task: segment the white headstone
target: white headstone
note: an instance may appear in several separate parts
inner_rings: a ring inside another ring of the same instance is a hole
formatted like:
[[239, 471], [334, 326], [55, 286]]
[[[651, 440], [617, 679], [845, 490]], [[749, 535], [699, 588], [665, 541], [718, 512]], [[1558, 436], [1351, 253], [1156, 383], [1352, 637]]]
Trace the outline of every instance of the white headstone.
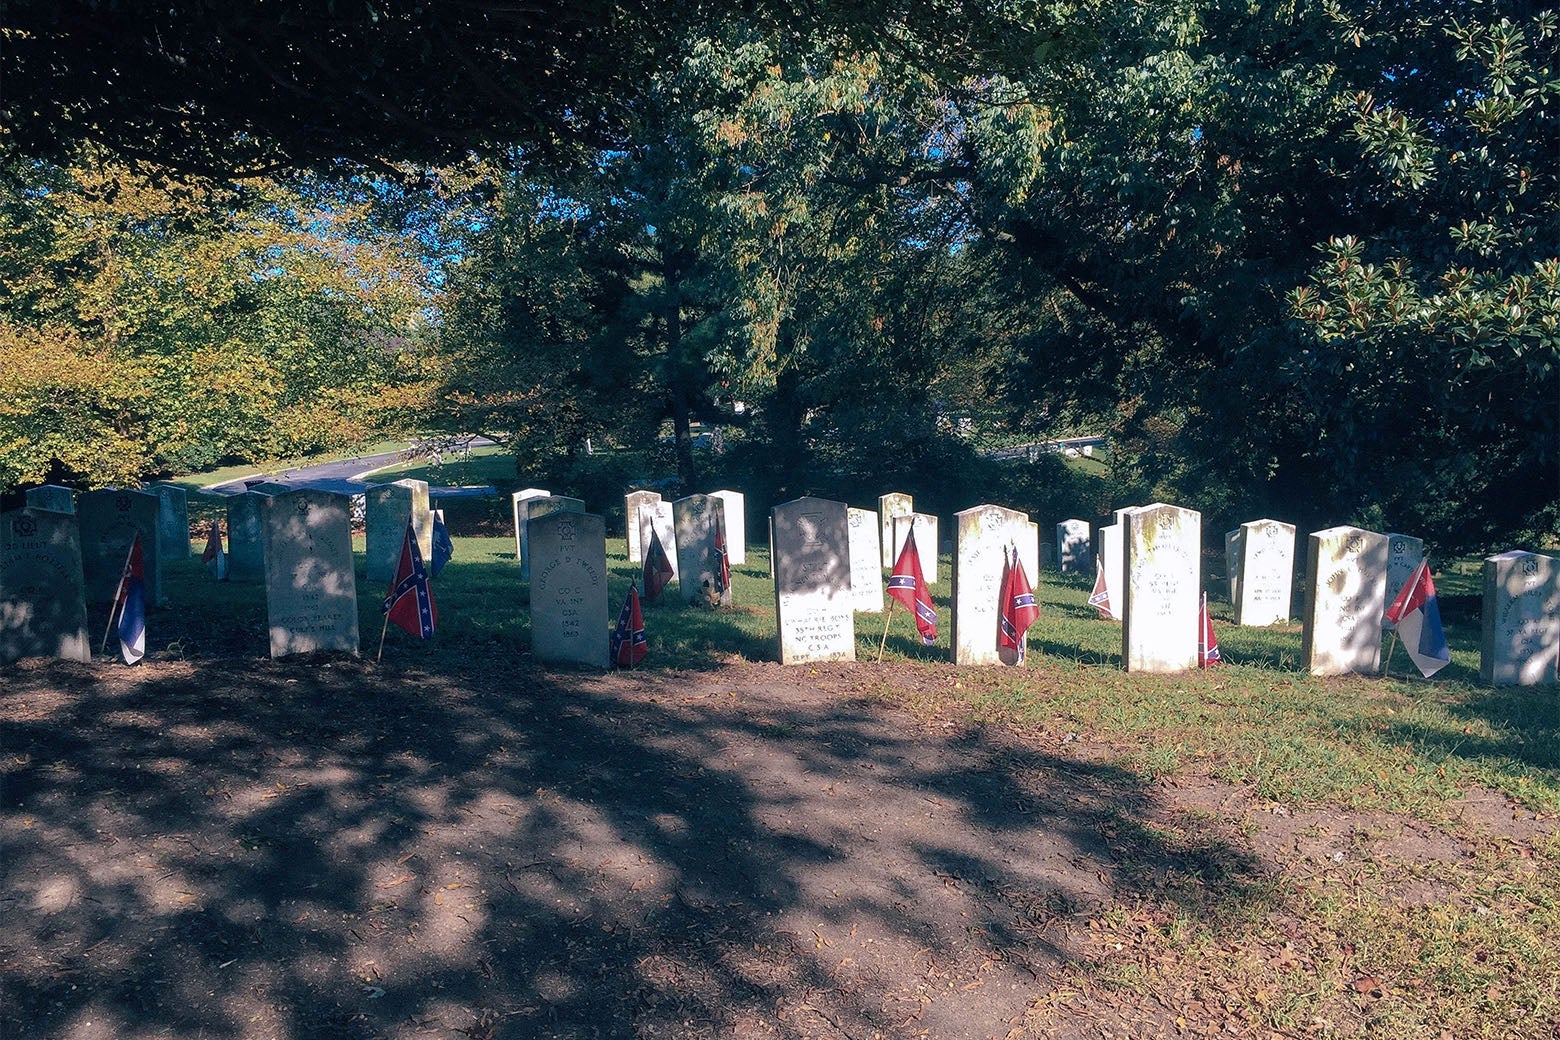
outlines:
[[141, 537], [148, 605], [161, 605], [165, 601], [162, 588], [159, 532], [160, 500], [154, 495], [136, 490], [105, 490], [85, 493], [78, 497], [77, 508], [87, 599], [89, 603], [105, 603], [114, 601], [135, 534]]
[[[881, 562], [882, 554], [879, 539], [879, 528], [876, 514], [870, 510], [849, 508], [847, 512], [852, 598], [855, 611], [880, 614], [884, 608], [884, 597]], [[773, 523], [771, 519], [771, 547], [773, 536]]]
[[839, 502], [806, 497], [774, 507], [772, 514], [775, 548], [775, 585], [780, 662], [785, 665], [819, 661], [855, 661], [855, 642], [848, 506]]
[[528, 513], [524, 503], [532, 499], [550, 497], [552, 493], [545, 489], [527, 488], [512, 494], [512, 506], [516, 545], [516, 560], [524, 560], [524, 526]]
[[76, 516], [61, 511], [29, 507], [0, 514], [0, 665], [26, 657], [54, 657], [83, 662], [91, 660], [91, 645], [87, 630], [83, 567]]
[[641, 506], [638, 516], [638, 537], [641, 563], [651, 543], [652, 531], [657, 534], [673, 572], [672, 581], [677, 580], [678, 557], [672, 503], [664, 500], [659, 500], [647, 506]]
[[351, 504], [350, 496], [308, 489], [300, 489], [273, 496], [262, 512], [262, 535], [271, 657], [319, 651], [359, 652], [359, 626], [350, 522]]
[[529, 499], [516, 504], [517, 515], [523, 512], [524, 518], [519, 529], [521, 550], [520, 569], [522, 581], [529, 581], [531, 573], [530, 553], [528, 541], [529, 522], [544, 516], [559, 512], [585, 513], [583, 500], [566, 496], [558, 496], [554, 495]]
[[[1422, 539], [1398, 533], [1388, 533], [1387, 579], [1385, 601], [1389, 606], [1411, 577], [1424, 555]], [[1383, 617], [1383, 629], [1390, 632], [1395, 628], [1394, 623]]]
[[1560, 559], [1528, 552], [1512, 551], [1486, 558], [1483, 568], [1483, 595], [1480, 679], [1491, 685], [1532, 685], [1556, 682], [1560, 650]]
[[44, 485], [25, 490], [25, 501], [28, 508], [45, 509], [58, 512], [75, 513], [75, 494], [72, 489], [56, 485]]
[[1062, 521], [1056, 525], [1058, 571], [1063, 574], [1093, 574], [1093, 564], [1091, 552], [1091, 529], [1088, 521], [1074, 518]]
[[264, 512], [270, 501], [270, 495], [254, 491], [247, 491], [241, 494], [228, 497], [226, 503], [228, 558], [228, 580], [235, 582], [263, 582], [265, 578], [263, 542], [263, 528]]
[[1237, 528], [1226, 532], [1224, 536], [1225, 552], [1225, 565], [1227, 588], [1227, 598], [1231, 604], [1238, 604], [1240, 600], [1240, 590], [1242, 558], [1242, 528]]
[[1124, 526], [1118, 522], [1100, 527], [1100, 567], [1104, 576], [1109, 609], [1108, 616], [1114, 620], [1121, 620], [1124, 606], [1125, 588]]
[[1016, 659], [1005, 661], [997, 643], [1001, 609], [1001, 584], [1005, 553], [1014, 545], [1032, 585], [1038, 582], [1039, 548], [1036, 526], [1030, 523], [1025, 513], [985, 503], [955, 514], [955, 539], [953, 556], [951, 640], [955, 664], [987, 664], [1016, 663]]
[[[893, 530], [893, 518], [908, 515], [914, 512], [913, 497], [907, 493], [893, 492], [878, 497], [879, 506], [878, 510], [880, 539], [883, 551], [882, 568], [891, 568], [895, 562]], [[918, 550], [922, 546], [918, 537]]]
[[731, 565], [741, 565], [746, 563], [745, 546], [746, 542], [745, 523], [745, 496], [740, 492], [728, 490], [718, 490], [711, 493], [710, 497], [719, 498], [724, 504], [724, 515], [726, 524], [728, 548]]
[[1302, 650], [1305, 668], [1313, 675], [1321, 676], [1354, 673], [1373, 675], [1380, 672], [1383, 612], [1387, 604], [1385, 599], [1388, 540], [1385, 535], [1348, 526], [1339, 526], [1308, 535], [1308, 561]]
[[605, 668], [609, 663], [608, 601], [604, 517], [571, 510], [559, 510], [528, 519], [528, 547], [531, 555], [530, 602], [533, 654], [539, 661]]
[[395, 577], [409, 519], [414, 529], [419, 551], [425, 564], [432, 557], [432, 522], [427, 481], [404, 479], [385, 484], [370, 485], [365, 492], [365, 545], [366, 577], [369, 582], [389, 582]]
[[893, 545], [890, 566], [898, 560], [913, 524], [918, 555], [921, 563], [924, 578], [931, 584], [938, 581], [939, 542], [937, 517], [930, 514], [910, 513], [892, 518]]
[[705, 605], [731, 605], [732, 595], [730, 587], [724, 587], [717, 547], [717, 532], [724, 521], [722, 500], [703, 495], [692, 495], [672, 502], [674, 518], [678, 577], [682, 597], [688, 602]]
[[1238, 597], [1235, 603], [1235, 624], [1259, 627], [1290, 621], [1296, 528], [1292, 525], [1271, 519], [1260, 519], [1241, 526]]
[[185, 559], [191, 554], [191, 542], [187, 503], [187, 494], [184, 489], [170, 484], [154, 483], [146, 486], [144, 490], [157, 496], [160, 503], [159, 526], [159, 553], [164, 560]]
[[627, 560], [631, 563], [642, 563], [643, 557], [640, 540], [640, 508], [646, 506], [652, 506], [663, 501], [662, 496], [656, 491], [636, 490], [625, 494], [625, 532]]
[[1196, 668], [1199, 631], [1201, 514], [1196, 511], [1159, 502], [1132, 510], [1125, 515], [1123, 537], [1126, 573], [1123, 619], [1123, 665], [1130, 672], [1170, 673]]

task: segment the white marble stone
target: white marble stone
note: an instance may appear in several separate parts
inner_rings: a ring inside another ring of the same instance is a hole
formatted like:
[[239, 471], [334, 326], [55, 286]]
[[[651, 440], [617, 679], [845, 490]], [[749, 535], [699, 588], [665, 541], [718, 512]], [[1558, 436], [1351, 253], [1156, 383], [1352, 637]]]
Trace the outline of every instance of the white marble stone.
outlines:
[[[1396, 533], [1389, 533], [1385, 601], [1389, 606], [1410, 579], [1424, 555], [1424, 544], [1422, 538]], [[1396, 628], [1392, 621], [1383, 617], [1383, 629], [1389, 632]]]
[[1118, 621], [1122, 620], [1125, 595], [1125, 549], [1123, 524], [1119, 522], [1100, 527], [1100, 563], [1104, 576], [1109, 609], [1108, 617]]
[[157, 496], [160, 502], [159, 525], [159, 552], [163, 560], [187, 559], [191, 553], [191, 544], [188, 514], [187, 495], [184, 489], [170, 484], [154, 483], [145, 486], [144, 490]]
[[844, 503], [815, 498], [803, 498], [774, 507], [772, 514], [775, 548], [775, 586], [780, 663], [788, 665], [820, 661], [855, 661], [855, 641], [848, 508]]
[[641, 507], [650, 506], [663, 501], [662, 497], [657, 491], [637, 490], [625, 494], [625, 532], [627, 559], [629, 563], [642, 563], [643, 555], [640, 540], [640, 520], [639, 511]]
[[1123, 537], [1126, 573], [1123, 613], [1123, 665], [1128, 672], [1172, 673], [1196, 668], [1200, 601], [1201, 514], [1196, 511], [1159, 502], [1125, 513]]
[[1074, 518], [1062, 521], [1056, 525], [1058, 571], [1063, 574], [1077, 574], [1093, 576], [1093, 565], [1091, 546], [1091, 530], [1089, 521]]
[[893, 550], [891, 556], [891, 564], [897, 561], [907, 539], [913, 522], [917, 548], [925, 579], [930, 583], [938, 582], [938, 561], [939, 557], [938, 518], [932, 514], [911, 513], [893, 518], [892, 523]]
[[228, 577], [229, 582], [263, 582], [265, 578], [263, 540], [264, 511], [269, 505], [270, 495], [252, 490], [226, 498]]
[[425, 563], [432, 558], [432, 520], [427, 481], [404, 479], [384, 484], [370, 485], [365, 492], [365, 547], [366, 577], [369, 582], [389, 582], [393, 580], [398, 566], [408, 520], [412, 523], [419, 550]]
[[[894, 554], [893, 518], [914, 513], [913, 497], [907, 493], [891, 492], [878, 497], [879, 534], [883, 552], [882, 561], [882, 568], [892, 568], [896, 558]], [[922, 548], [918, 537], [918, 549]], [[927, 554], [922, 549], [922, 555]]]
[[[849, 508], [847, 513], [852, 597], [855, 610], [868, 613], [882, 613], [885, 604], [882, 568], [880, 562], [882, 557], [877, 516], [872, 510]], [[771, 559], [773, 554], [771, 520]]]
[[1308, 535], [1307, 581], [1302, 636], [1303, 665], [1312, 675], [1379, 674], [1381, 664], [1382, 616], [1387, 604], [1385, 599], [1388, 540], [1384, 534], [1341, 525]]
[[678, 553], [672, 503], [662, 500], [641, 507], [638, 517], [638, 536], [641, 563], [651, 543], [651, 534], [653, 530], [659, 537], [664, 551], [673, 571], [672, 581], [677, 581]]
[[560, 510], [528, 518], [528, 545], [531, 559], [530, 604], [533, 655], [540, 661], [603, 668], [609, 665], [609, 627], [604, 517], [571, 510]]
[[520, 562], [521, 580], [529, 582], [531, 574], [530, 552], [528, 541], [529, 522], [543, 516], [559, 512], [585, 513], [583, 500], [566, 496], [552, 495], [532, 498], [516, 503], [517, 515], [523, 515], [519, 529], [521, 551]]
[[729, 606], [733, 600], [730, 587], [722, 588], [718, 555], [716, 550], [718, 525], [723, 523], [724, 503], [719, 499], [703, 495], [692, 495], [672, 502], [674, 522], [680, 593], [687, 602], [709, 606]]
[[52, 657], [87, 663], [91, 658], [91, 642], [87, 632], [85, 586], [77, 518], [68, 512], [31, 507], [0, 513], [0, 665], [28, 657]]
[[1260, 519], [1241, 526], [1238, 597], [1235, 602], [1235, 623], [1239, 626], [1260, 627], [1289, 622], [1291, 614], [1296, 529], [1293, 525], [1270, 519]]
[[1533, 685], [1556, 682], [1560, 647], [1560, 558], [1520, 551], [1513, 551], [1486, 558], [1483, 567], [1483, 594], [1480, 678], [1491, 685]]
[[1015, 546], [1032, 585], [1038, 584], [1039, 553], [1038, 530], [1025, 513], [988, 503], [956, 513], [952, 581], [952, 614], [950, 636], [955, 664], [1016, 664], [1016, 657], [998, 647], [998, 629], [1001, 613], [1001, 582], [1006, 551]]
[[1224, 534], [1226, 584], [1228, 601], [1233, 605], [1240, 602], [1240, 591], [1242, 556], [1242, 528], [1236, 528]]
[[730, 490], [718, 490], [710, 493], [710, 497], [721, 499], [724, 504], [724, 514], [726, 525], [728, 550], [732, 567], [746, 564], [746, 553], [745, 496], [741, 492]]
[[517, 561], [524, 559], [524, 529], [525, 521], [528, 516], [528, 508], [523, 504], [532, 499], [550, 497], [552, 493], [548, 490], [537, 488], [527, 488], [513, 493], [511, 497], [516, 549], [515, 557]]
[[136, 490], [121, 489], [87, 492], [78, 497], [77, 508], [88, 604], [111, 603], [117, 592], [134, 537], [138, 533], [141, 538], [148, 607], [166, 603], [162, 586], [159, 529], [161, 504], [157, 496]]
[[273, 496], [262, 511], [263, 549], [271, 657], [327, 650], [359, 653], [359, 621], [350, 525], [351, 497], [304, 488]]
[[75, 493], [72, 489], [56, 485], [44, 485], [25, 490], [25, 500], [27, 507], [67, 513], [75, 513]]

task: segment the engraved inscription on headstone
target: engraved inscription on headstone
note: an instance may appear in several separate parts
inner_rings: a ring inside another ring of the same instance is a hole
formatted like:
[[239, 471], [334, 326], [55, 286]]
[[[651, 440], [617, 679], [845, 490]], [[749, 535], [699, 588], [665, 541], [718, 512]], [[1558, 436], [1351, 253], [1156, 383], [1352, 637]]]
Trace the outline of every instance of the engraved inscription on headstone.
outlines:
[[540, 661], [603, 668], [609, 665], [609, 647], [605, 518], [567, 508], [529, 517], [528, 549], [531, 555], [530, 601], [533, 655]]
[[247, 491], [241, 494], [228, 497], [226, 503], [228, 558], [228, 581], [233, 582], [263, 582], [265, 578], [263, 522], [264, 511], [270, 502], [270, 496], [261, 492]]
[[154, 483], [146, 486], [144, 490], [157, 496], [160, 502], [159, 525], [159, 553], [164, 560], [185, 559], [191, 554], [191, 544], [187, 502], [187, 495], [184, 489], [170, 484]]
[[26, 507], [68, 513], [75, 513], [75, 493], [71, 488], [55, 485], [45, 485], [27, 489], [25, 493]]
[[1037, 582], [1039, 546], [1035, 528], [1025, 513], [986, 503], [955, 514], [955, 538], [953, 558], [951, 640], [955, 664], [1006, 664], [997, 644], [1000, 619], [1000, 590], [1005, 553], [1015, 546], [1032, 584]]
[[160, 502], [156, 495], [134, 490], [106, 490], [83, 493], [78, 499], [77, 510], [87, 597], [89, 604], [113, 602], [136, 534], [141, 536], [148, 605], [162, 605], [165, 601], [161, 579], [161, 559], [159, 535]]
[[1528, 552], [1512, 551], [1486, 558], [1483, 567], [1483, 596], [1480, 673], [1482, 681], [1494, 685], [1532, 685], [1555, 682], [1560, 654], [1560, 559]]
[[803, 498], [774, 507], [772, 514], [775, 548], [775, 580], [780, 663], [791, 664], [819, 661], [849, 661], [855, 659], [854, 612], [852, 602], [848, 507], [843, 503], [815, 498]]
[[92, 658], [87, 630], [83, 570], [76, 517], [67, 513], [32, 507], [0, 513], [0, 665], [26, 657], [55, 657], [84, 662]]
[[528, 582], [532, 579], [531, 554], [529, 546], [529, 523], [541, 517], [560, 512], [585, 513], [583, 500], [566, 496], [557, 495], [530, 499], [517, 504], [517, 511], [523, 510], [525, 515], [520, 531], [522, 554], [520, 560], [521, 580]]
[[1129, 511], [1123, 521], [1126, 574], [1123, 616], [1123, 665], [1128, 672], [1170, 673], [1196, 668], [1200, 595], [1201, 513], [1160, 502]]
[[638, 538], [641, 556], [641, 562], [651, 543], [652, 530], [657, 535], [673, 572], [672, 581], [678, 580], [678, 568], [679, 564], [672, 505], [669, 501], [660, 500], [640, 508], [638, 519]]
[[1302, 649], [1305, 669], [1316, 676], [1356, 673], [1375, 675], [1381, 670], [1382, 615], [1387, 604], [1385, 600], [1388, 541], [1386, 535], [1342, 525], [1308, 535], [1308, 561]]
[[[847, 508], [852, 598], [855, 610], [870, 613], [881, 613], [884, 608], [884, 594], [881, 561], [882, 555], [879, 539], [879, 528], [876, 514], [868, 509]], [[771, 520], [771, 540], [773, 530]]]
[[1091, 534], [1089, 522], [1074, 518], [1062, 521], [1056, 525], [1058, 571], [1064, 574], [1083, 574], [1092, 575], [1093, 567], [1091, 552]]
[[271, 657], [319, 651], [359, 652], [359, 625], [350, 524], [351, 501], [349, 496], [301, 488], [272, 497], [262, 512], [262, 535]]
[[726, 534], [730, 564], [734, 566], [746, 564], [745, 547], [746, 543], [745, 520], [745, 496], [740, 492], [729, 490], [718, 490], [711, 493], [710, 497], [720, 499], [724, 504], [724, 516], [726, 524]]
[[1243, 524], [1241, 528], [1238, 597], [1234, 604], [1236, 625], [1261, 627], [1290, 621], [1296, 529], [1293, 525], [1270, 519], [1262, 519]]
[[[883, 552], [882, 561], [882, 568], [892, 568], [896, 558], [894, 554], [893, 518], [914, 513], [913, 497], [906, 493], [892, 492], [878, 497], [879, 534]], [[918, 548], [921, 541], [918, 537]]]
[[731, 589], [723, 588], [716, 546], [717, 523], [723, 520], [724, 503], [719, 499], [703, 495], [691, 495], [673, 503], [679, 587], [683, 598], [690, 603], [705, 605], [730, 605], [732, 601]]
[[929, 583], [936, 583], [938, 579], [939, 542], [938, 535], [938, 518], [934, 515], [914, 512], [894, 517], [892, 521], [893, 545], [891, 564], [897, 561], [909, 536], [913, 523], [917, 550], [924, 577]]
[[[1422, 539], [1398, 533], [1389, 533], [1385, 601], [1389, 606], [1411, 577], [1424, 555]], [[1389, 619], [1383, 618], [1383, 629], [1390, 632], [1396, 627]]]
[[637, 490], [625, 494], [625, 531], [627, 560], [631, 563], [641, 563], [643, 559], [640, 537], [640, 520], [639, 511], [641, 507], [654, 505], [663, 501], [662, 497], [657, 491]]
[[404, 479], [388, 483], [369, 486], [364, 494], [365, 545], [366, 579], [371, 582], [389, 582], [394, 579], [399, 562], [408, 520], [412, 523], [420, 552], [425, 563], [432, 558], [432, 522], [427, 481]]

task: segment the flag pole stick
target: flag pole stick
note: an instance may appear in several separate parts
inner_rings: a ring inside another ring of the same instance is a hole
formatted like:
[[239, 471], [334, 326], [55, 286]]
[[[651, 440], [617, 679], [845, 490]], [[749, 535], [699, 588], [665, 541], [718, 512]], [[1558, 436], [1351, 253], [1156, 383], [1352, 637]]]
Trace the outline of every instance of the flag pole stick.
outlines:
[[385, 643], [388, 626], [388, 613], [386, 613], [384, 622], [382, 628], [381, 639], [376, 657], [376, 664], [381, 663], [383, 648]]
[[882, 638], [876, 660], [880, 664], [882, 655], [886, 646], [886, 640], [891, 622], [891, 618], [893, 607], [896, 601], [892, 598], [890, 598], [888, 609], [885, 613], [885, 624]]
[[121, 612], [122, 604], [121, 599], [129, 573], [130, 565], [136, 542], [136, 538], [132, 538], [131, 545], [128, 551], [121, 575], [110, 610], [108, 625], [102, 643], [100, 653], [106, 654], [110, 635], [113, 631], [115, 614]]
[[1389, 670], [1393, 654], [1395, 651], [1399, 636], [1395, 628], [1392, 633], [1392, 639], [1389, 645], [1389, 651], [1381, 673], [1383, 677], [1389, 677]]

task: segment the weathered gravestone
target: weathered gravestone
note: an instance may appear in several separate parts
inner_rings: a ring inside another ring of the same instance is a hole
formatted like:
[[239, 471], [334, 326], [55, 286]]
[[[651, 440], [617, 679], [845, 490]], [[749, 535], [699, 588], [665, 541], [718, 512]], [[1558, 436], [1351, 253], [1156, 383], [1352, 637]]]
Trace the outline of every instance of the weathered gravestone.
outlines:
[[88, 603], [105, 603], [114, 601], [135, 536], [139, 533], [141, 540], [148, 606], [163, 604], [160, 543], [158, 537], [160, 502], [156, 495], [134, 490], [107, 490], [83, 493], [78, 499], [77, 510]]
[[404, 479], [388, 483], [369, 486], [364, 493], [365, 553], [365, 576], [370, 583], [393, 581], [395, 577], [409, 520], [412, 525], [422, 559], [426, 563], [432, 556], [432, 520], [427, 481]]
[[562, 509], [529, 517], [528, 548], [532, 565], [529, 589], [533, 655], [540, 661], [603, 668], [609, 665], [608, 600], [604, 517], [580, 511]]
[[1123, 609], [1123, 665], [1128, 672], [1173, 673], [1198, 667], [1201, 536], [1201, 514], [1197, 511], [1158, 502], [1128, 511], [1124, 518], [1125, 591]]
[[1555, 682], [1560, 654], [1560, 559], [1528, 552], [1512, 551], [1486, 558], [1483, 567], [1483, 595], [1480, 674], [1483, 681], [1493, 685], [1532, 685]]
[[625, 534], [627, 549], [627, 560], [631, 563], [642, 563], [643, 557], [640, 536], [640, 508], [652, 506], [663, 501], [662, 496], [655, 491], [637, 490], [625, 494]]
[[241, 494], [229, 496], [226, 501], [226, 513], [228, 542], [227, 560], [229, 582], [263, 582], [265, 577], [264, 562], [264, 512], [271, 500], [268, 494], [255, 491], [247, 491]]
[[1017, 664], [1016, 654], [1009, 650], [999, 650], [998, 639], [1001, 610], [1001, 584], [1006, 554], [1015, 546], [1032, 586], [1038, 581], [1039, 545], [1037, 525], [1030, 523], [1025, 513], [990, 504], [984, 504], [956, 513], [952, 581], [952, 616], [950, 636], [955, 664]]
[[555, 495], [539, 498], [532, 498], [520, 504], [525, 508], [526, 518], [521, 528], [522, 557], [520, 561], [521, 581], [530, 581], [532, 570], [529, 543], [529, 531], [530, 523], [544, 516], [562, 512], [584, 514], [585, 510], [583, 501], [573, 497]]
[[516, 546], [516, 560], [524, 560], [524, 532], [525, 522], [528, 516], [528, 508], [523, 504], [533, 499], [551, 497], [551, 491], [537, 488], [527, 488], [512, 494], [512, 507]]
[[893, 548], [890, 565], [898, 560], [913, 526], [915, 533], [917, 550], [925, 580], [929, 583], [935, 583], [938, 579], [939, 542], [938, 537], [938, 518], [933, 515], [914, 512], [892, 518]]
[[1241, 528], [1239, 569], [1240, 577], [1235, 604], [1235, 621], [1238, 626], [1265, 626], [1286, 622], [1290, 619], [1296, 527], [1276, 520], [1262, 519], [1243, 524]]
[[1124, 564], [1124, 526], [1119, 522], [1100, 527], [1100, 551], [1099, 568], [1104, 577], [1105, 590], [1107, 598], [1106, 615], [1113, 620], [1121, 620], [1125, 597], [1124, 584], [1125, 571]]
[[262, 512], [262, 537], [271, 657], [319, 651], [359, 652], [359, 623], [350, 524], [351, 496], [301, 488], [272, 497]]
[[[881, 613], [884, 608], [884, 597], [881, 561], [882, 555], [876, 514], [869, 510], [848, 507], [847, 517], [852, 598], [854, 610], [870, 613]], [[771, 560], [773, 557], [773, 524], [771, 520]]]
[[83, 567], [76, 516], [58, 511], [32, 507], [0, 513], [0, 665], [26, 657], [55, 657], [84, 662], [91, 660], [90, 640], [87, 630]]
[[[892, 492], [879, 497], [878, 502], [879, 534], [883, 553], [882, 558], [882, 568], [891, 568], [896, 560], [893, 521], [895, 517], [909, 515], [914, 512], [913, 499], [908, 493]], [[922, 540], [918, 537], [918, 549]], [[925, 551], [922, 550], [924, 563]]]
[[45, 485], [27, 489], [25, 493], [26, 507], [66, 513], [75, 513], [75, 494], [72, 489], [56, 485]]
[[191, 543], [186, 491], [182, 488], [168, 484], [154, 483], [146, 486], [144, 490], [157, 496], [160, 502], [159, 525], [159, 552], [163, 560], [185, 559], [191, 554]]
[[775, 550], [775, 584], [780, 662], [786, 665], [819, 661], [855, 661], [855, 641], [848, 508], [844, 503], [806, 497], [774, 507], [772, 514]]
[[1388, 540], [1385, 535], [1348, 526], [1339, 526], [1308, 535], [1307, 583], [1302, 643], [1304, 667], [1313, 675], [1321, 676], [1353, 673], [1370, 674], [1379, 673], [1385, 599]]
[[745, 518], [745, 496], [740, 492], [729, 490], [718, 490], [710, 493], [710, 497], [720, 499], [724, 505], [724, 515], [726, 526], [726, 536], [730, 565], [744, 565], [746, 561], [745, 547], [746, 541]]
[[1089, 522], [1074, 518], [1062, 521], [1056, 525], [1058, 571], [1063, 574], [1092, 574], [1093, 564], [1091, 553], [1091, 534]]
[[[1409, 580], [1423, 558], [1423, 539], [1396, 533], [1388, 533], [1385, 603], [1389, 606]], [[1384, 616], [1383, 629], [1391, 632], [1396, 626]]]
[[652, 531], [659, 537], [662, 547], [673, 572], [671, 580], [676, 581], [678, 577], [678, 557], [672, 503], [664, 500], [640, 508], [638, 520], [638, 539], [642, 561], [650, 546]]
[[1228, 600], [1233, 605], [1240, 601], [1240, 591], [1242, 556], [1242, 527], [1224, 533], [1225, 549], [1225, 560], [1227, 591]]
[[702, 495], [692, 495], [673, 502], [678, 578], [682, 596], [687, 602], [705, 605], [731, 605], [732, 591], [724, 584], [717, 547], [717, 534], [724, 521], [724, 504], [721, 500]]

